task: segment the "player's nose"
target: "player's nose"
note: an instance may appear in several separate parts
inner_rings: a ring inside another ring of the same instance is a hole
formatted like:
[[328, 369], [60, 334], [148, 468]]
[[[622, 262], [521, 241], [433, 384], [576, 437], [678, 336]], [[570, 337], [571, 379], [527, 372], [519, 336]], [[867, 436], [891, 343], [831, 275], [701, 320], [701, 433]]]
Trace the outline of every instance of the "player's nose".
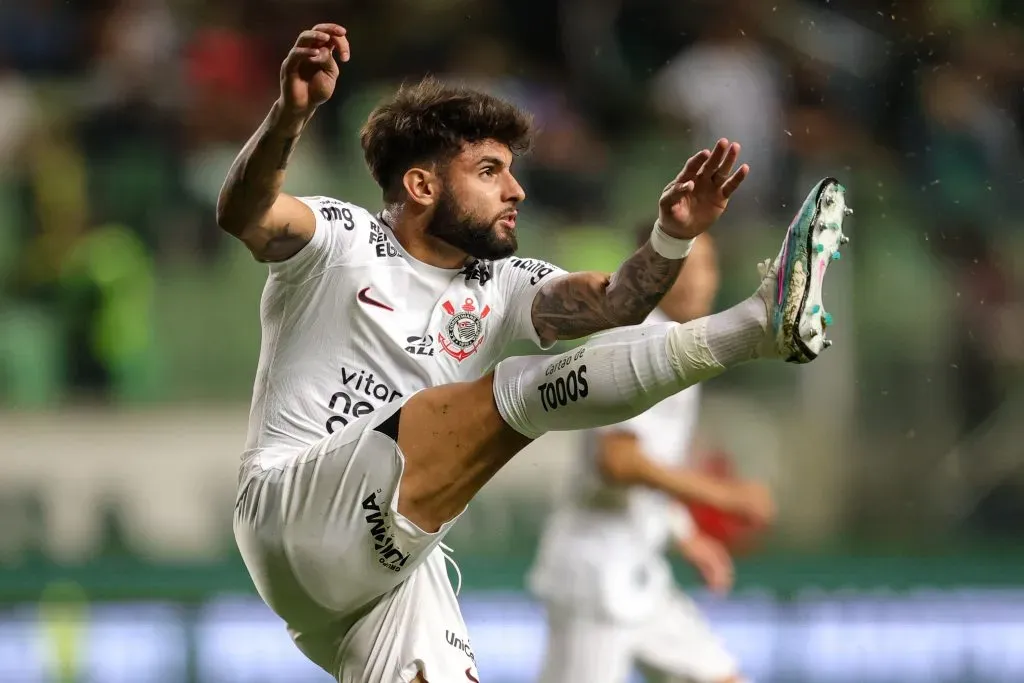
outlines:
[[505, 197], [502, 199], [507, 202], [513, 202], [517, 203], [523, 201], [526, 196], [525, 190], [523, 188], [515, 178], [509, 173], [506, 188]]

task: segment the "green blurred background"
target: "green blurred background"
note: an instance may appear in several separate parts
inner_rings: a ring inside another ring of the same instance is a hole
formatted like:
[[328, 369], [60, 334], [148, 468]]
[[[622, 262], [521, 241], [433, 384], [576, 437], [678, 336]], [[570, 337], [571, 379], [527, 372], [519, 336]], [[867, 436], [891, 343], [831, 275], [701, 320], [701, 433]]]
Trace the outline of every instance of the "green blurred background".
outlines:
[[[266, 270], [214, 226], [214, 202], [228, 165], [275, 98], [277, 66], [299, 30], [323, 20], [348, 26], [354, 55], [336, 95], [305, 134], [288, 175], [289, 192], [338, 196], [373, 208], [379, 198], [359, 155], [357, 130], [373, 105], [403, 79], [429, 72], [466, 81], [511, 97], [534, 113], [542, 131], [535, 152], [516, 165], [529, 196], [520, 223], [522, 252], [572, 268], [613, 268], [628, 251], [636, 222], [652, 220], [659, 191], [689, 155], [723, 135], [741, 142], [753, 173], [716, 231], [723, 270], [722, 307], [752, 290], [757, 260], [774, 254], [787, 220], [815, 179], [834, 174], [849, 188], [851, 247], [829, 282], [836, 346], [812, 367], [752, 366], [709, 383], [698, 447], [729, 453], [744, 474], [768, 479], [781, 502], [781, 523], [756, 554], [739, 559], [739, 593], [707, 608], [756, 681], [784, 682], [1024, 681], [1024, 488], [1022, 411], [1024, 206], [1024, 16], [1013, 0], [717, 0], [433, 0], [326, 1], [7, 0], [0, 10], [0, 681], [323, 681], [291, 648], [281, 625], [255, 601], [231, 540], [230, 512], [259, 345], [258, 302]], [[491, 484], [450, 537], [465, 578], [463, 596], [482, 675], [492, 683], [528, 681], [534, 675], [542, 627], [521, 586], [540, 526], [578, 440], [571, 434], [542, 438]]]

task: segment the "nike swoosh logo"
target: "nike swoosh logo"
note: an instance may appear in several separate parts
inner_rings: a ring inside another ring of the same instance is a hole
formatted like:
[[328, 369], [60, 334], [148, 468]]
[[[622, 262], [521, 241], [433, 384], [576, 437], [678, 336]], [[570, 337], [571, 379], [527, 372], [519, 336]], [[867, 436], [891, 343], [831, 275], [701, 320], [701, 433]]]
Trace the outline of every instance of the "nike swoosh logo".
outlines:
[[357, 297], [358, 300], [363, 303], [381, 308], [388, 311], [394, 311], [394, 309], [386, 304], [369, 297], [367, 293], [370, 289], [370, 287], [366, 287], [359, 291]]

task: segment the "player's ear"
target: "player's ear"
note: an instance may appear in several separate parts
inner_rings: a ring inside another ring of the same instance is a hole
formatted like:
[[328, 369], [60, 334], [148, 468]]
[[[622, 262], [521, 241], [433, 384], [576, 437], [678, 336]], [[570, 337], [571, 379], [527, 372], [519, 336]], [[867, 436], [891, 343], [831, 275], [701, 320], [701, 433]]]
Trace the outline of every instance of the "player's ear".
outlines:
[[440, 179], [434, 171], [420, 167], [412, 167], [403, 176], [403, 185], [410, 200], [425, 207], [433, 205], [439, 196], [441, 189]]

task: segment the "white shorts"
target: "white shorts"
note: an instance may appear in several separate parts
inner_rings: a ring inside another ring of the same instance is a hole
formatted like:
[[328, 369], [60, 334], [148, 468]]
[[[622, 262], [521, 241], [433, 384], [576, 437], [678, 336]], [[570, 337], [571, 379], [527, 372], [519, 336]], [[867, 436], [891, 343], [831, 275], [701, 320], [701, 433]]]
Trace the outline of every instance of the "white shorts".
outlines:
[[673, 589], [649, 617], [640, 621], [624, 623], [576, 613], [563, 607], [549, 606], [547, 647], [540, 682], [545, 683], [627, 683], [635, 665], [645, 672], [650, 680], [716, 683], [739, 675], [737, 663], [713, 631], [695, 604], [681, 591]]
[[260, 472], [244, 486], [236, 504], [233, 529], [240, 552], [260, 596], [282, 618], [300, 651], [343, 683], [409, 683], [419, 672], [429, 681], [472, 681], [478, 678], [464, 622], [447, 573], [446, 561], [439, 544], [455, 520], [451, 520], [436, 533], [426, 533], [398, 513], [398, 493], [405, 460], [396, 442], [401, 400], [360, 418], [301, 453], [285, 467]]

